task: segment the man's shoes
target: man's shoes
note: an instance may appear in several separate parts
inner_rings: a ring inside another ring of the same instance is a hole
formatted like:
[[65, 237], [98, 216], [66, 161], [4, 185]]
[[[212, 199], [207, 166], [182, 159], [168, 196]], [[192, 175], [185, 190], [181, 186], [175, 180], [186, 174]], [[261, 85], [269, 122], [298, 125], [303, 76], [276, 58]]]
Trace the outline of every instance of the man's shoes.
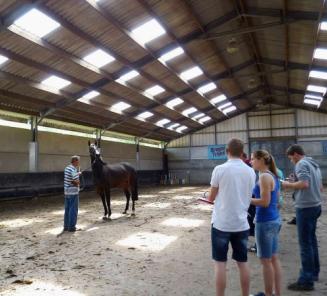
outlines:
[[265, 296], [265, 293], [264, 292], [260, 292], [254, 295], [255, 296]]
[[288, 220], [287, 224], [292, 225], [296, 225], [296, 217], [293, 217], [289, 222]]
[[251, 252], [256, 253], [257, 252], [257, 248], [255, 243], [254, 245], [248, 248], [248, 252]]
[[314, 290], [314, 285], [309, 283], [304, 283], [294, 282], [296, 283], [289, 284], [287, 288], [290, 290], [297, 291], [310, 291]]
[[73, 232], [80, 231], [83, 229], [79, 228], [75, 228], [77, 227], [70, 229], [68, 229], [68, 232]]
[[319, 280], [319, 276], [314, 276], [313, 279], [314, 282], [318, 282]]

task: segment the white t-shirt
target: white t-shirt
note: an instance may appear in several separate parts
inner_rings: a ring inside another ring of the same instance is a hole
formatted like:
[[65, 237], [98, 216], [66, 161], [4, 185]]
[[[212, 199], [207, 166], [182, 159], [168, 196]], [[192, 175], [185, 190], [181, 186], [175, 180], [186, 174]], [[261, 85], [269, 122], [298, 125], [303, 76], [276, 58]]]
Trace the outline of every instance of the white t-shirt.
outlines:
[[249, 226], [247, 219], [248, 210], [250, 203], [253, 189], [255, 185], [256, 176], [254, 170], [246, 164], [240, 159], [229, 159], [226, 163], [216, 166], [212, 173], [211, 184], [212, 187], [219, 187], [219, 190], [215, 200], [214, 208], [212, 218], [213, 227], [221, 231], [230, 232], [236, 232], [248, 230]]

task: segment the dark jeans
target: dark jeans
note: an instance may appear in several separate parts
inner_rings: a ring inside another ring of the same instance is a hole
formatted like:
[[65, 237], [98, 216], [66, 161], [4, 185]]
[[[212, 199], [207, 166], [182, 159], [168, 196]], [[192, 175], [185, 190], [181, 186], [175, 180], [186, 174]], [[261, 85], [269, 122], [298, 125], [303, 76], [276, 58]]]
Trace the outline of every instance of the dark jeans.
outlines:
[[77, 219], [78, 213], [79, 200], [79, 196], [78, 194], [76, 195], [66, 195], [65, 198], [65, 204], [64, 223], [64, 230], [75, 230], [76, 228]]
[[314, 280], [318, 278], [320, 270], [319, 255], [318, 250], [318, 246], [316, 234], [316, 229], [317, 221], [321, 213], [321, 205], [316, 207], [304, 208], [296, 208], [296, 213], [298, 236], [299, 244], [300, 248], [301, 262], [301, 267], [300, 274], [298, 282], [305, 284], [313, 284]]

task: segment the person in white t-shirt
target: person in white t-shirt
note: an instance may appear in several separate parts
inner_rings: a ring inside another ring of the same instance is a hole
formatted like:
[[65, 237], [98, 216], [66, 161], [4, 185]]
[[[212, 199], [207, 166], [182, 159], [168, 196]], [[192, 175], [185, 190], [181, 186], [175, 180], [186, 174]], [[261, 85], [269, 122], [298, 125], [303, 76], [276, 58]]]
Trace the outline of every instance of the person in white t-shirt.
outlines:
[[239, 269], [241, 286], [243, 296], [249, 296], [250, 276], [250, 271], [247, 262], [247, 243], [249, 230], [249, 226], [247, 218], [247, 211], [249, 207], [255, 182], [256, 176], [254, 170], [242, 161], [240, 158], [243, 152], [243, 142], [238, 139], [232, 139], [228, 142], [226, 150], [228, 157], [228, 161], [221, 165], [216, 166], [212, 173], [210, 194], [209, 192], [208, 200], [214, 202], [214, 206], [212, 218], [212, 228], [211, 232], [212, 250], [212, 256], [215, 263], [216, 293], [217, 296], [223, 296], [225, 292], [226, 282], [226, 267], [228, 248], [230, 242], [233, 250], [232, 257], [237, 263]]

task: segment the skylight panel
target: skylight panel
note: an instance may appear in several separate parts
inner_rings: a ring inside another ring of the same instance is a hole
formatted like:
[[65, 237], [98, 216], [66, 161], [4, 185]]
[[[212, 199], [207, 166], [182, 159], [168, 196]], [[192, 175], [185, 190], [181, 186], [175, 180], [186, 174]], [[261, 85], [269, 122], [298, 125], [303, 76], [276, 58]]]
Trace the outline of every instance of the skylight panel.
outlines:
[[182, 104], [184, 101], [178, 97], [176, 98], [175, 98], [171, 100], [167, 103], [166, 104], [167, 107], [172, 109], [173, 108], [177, 106], [178, 105]]
[[234, 106], [230, 106], [230, 107], [223, 110], [223, 113], [226, 114], [236, 110], [237, 108]]
[[188, 127], [183, 125], [183, 126], [177, 128], [176, 131], [180, 133], [185, 130], [189, 128]]
[[41, 82], [41, 83], [51, 87], [55, 88], [59, 90], [71, 84], [71, 82], [67, 80], [54, 75], [53, 75], [49, 77]]
[[194, 107], [191, 107], [187, 109], [182, 112], [182, 113], [184, 116], [188, 116], [193, 113], [197, 111], [198, 110]]
[[99, 95], [100, 93], [96, 91], [92, 90], [94, 91], [91, 91], [87, 93], [79, 99], [77, 100], [85, 103], [89, 103], [90, 100], [95, 97]]
[[159, 60], [162, 62], [166, 62], [173, 59], [178, 56], [184, 53], [184, 51], [182, 47], [178, 47], [166, 53], [161, 56], [160, 56]]
[[157, 122], [156, 125], [161, 126], [161, 127], [165, 125], [166, 124], [171, 122], [171, 120], [164, 118], [166, 119], [162, 119]]
[[310, 77], [314, 78], [327, 80], [327, 72], [319, 71], [312, 70], [311, 72], [310, 70], [309, 77]]
[[228, 107], [232, 105], [232, 103], [230, 102], [228, 102], [222, 105], [218, 106], [218, 108], [220, 111], [223, 110], [223, 109]]
[[150, 111], [146, 111], [142, 113], [137, 116], [137, 117], [142, 119], [146, 119], [153, 116], [153, 113], [149, 112]]
[[32, 9], [26, 13], [15, 21], [13, 24], [20, 28], [41, 38], [45, 36], [59, 27], [60, 27], [60, 24], [49, 17], [47, 15], [36, 9]]
[[216, 104], [223, 101], [227, 99], [227, 97], [223, 94], [221, 95], [220, 95], [211, 99], [210, 101], [212, 104]]
[[192, 117], [193, 120], [196, 120], [206, 115], [204, 113], [200, 113]]
[[83, 60], [99, 68], [100, 68], [110, 63], [116, 59], [104, 51], [100, 49], [98, 49], [83, 58]]
[[327, 30], [327, 22], [322, 22], [320, 28], [322, 30]]
[[321, 101], [323, 100], [323, 97], [321, 96], [316, 95], [306, 94], [304, 97], [306, 98], [313, 99]]
[[326, 60], [327, 58], [327, 49], [323, 48], [316, 48], [314, 52], [314, 58], [318, 59], [322, 59]]
[[154, 19], [151, 20], [136, 28], [131, 31], [133, 36], [137, 41], [138, 42], [144, 45], [145, 44], [153, 40], [166, 33], [166, 32], [162, 26]]
[[194, 66], [196, 67], [193, 67], [187, 70], [182, 72], [180, 75], [182, 79], [186, 80], [190, 80], [203, 74], [203, 72], [198, 66]]
[[123, 102], [119, 102], [113, 105], [111, 105], [113, 106], [109, 109], [115, 112], [121, 112], [131, 107], [131, 105], [127, 103]]
[[204, 94], [209, 92], [217, 88], [216, 84], [212, 82], [210, 83], [209, 83], [198, 88], [197, 90], [200, 94]]
[[317, 92], [324, 94], [326, 93], [327, 89], [327, 87], [318, 86], [314, 85], [308, 85], [307, 88], [308, 91]]
[[309, 99], [305, 99], [304, 102], [306, 104], [314, 105], [318, 107], [320, 106], [321, 102], [321, 101]]
[[165, 89], [158, 85], [156, 85], [154, 86], [149, 88], [145, 90], [146, 93], [152, 96], [155, 96], [165, 91]]
[[138, 76], [139, 74], [139, 72], [135, 70], [131, 70], [133, 71], [128, 72], [121, 76], [117, 79], [119, 82], [123, 82], [123, 83], [128, 81]]
[[5, 63], [7, 60], [8, 62], [8, 58], [2, 55], [0, 55], [0, 65]]
[[198, 121], [202, 124], [203, 124], [203, 123], [208, 121], [212, 119], [210, 118], [212, 117], [206, 116], [202, 118]]
[[180, 126], [180, 124], [178, 123], [174, 123], [170, 125], [167, 127], [167, 128], [171, 130], [176, 128]]

